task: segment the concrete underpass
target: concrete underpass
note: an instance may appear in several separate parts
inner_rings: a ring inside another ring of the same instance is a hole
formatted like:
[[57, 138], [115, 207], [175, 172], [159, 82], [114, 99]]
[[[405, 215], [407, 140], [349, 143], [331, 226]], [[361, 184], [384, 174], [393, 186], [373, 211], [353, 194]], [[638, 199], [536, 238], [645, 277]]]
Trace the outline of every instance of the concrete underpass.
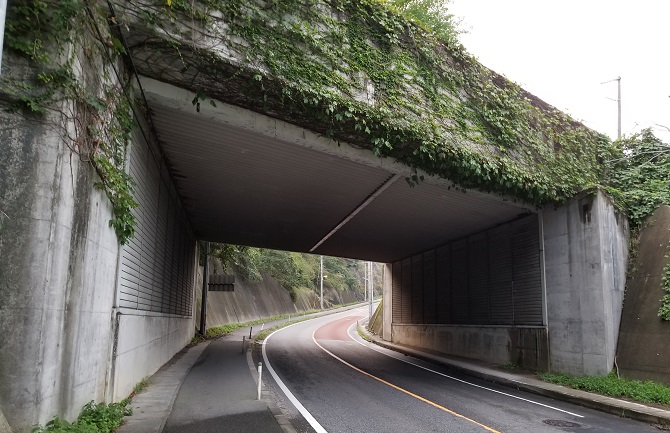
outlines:
[[[0, 120], [11, 127], [1, 131], [0, 165], [11, 174], [0, 180], [0, 209], [12, 218], [0, 232], [2, 287], [0, 302], [0, 412], [12, 427], [23, 428], [58, 415], [72, 418], [87, 401], [119, 401], [127, 396], [137, 382], [155, 372], [190, 341], [195, 331], [195, 291], [201, 288], [197, 277], [200, 241], [212, 241], [384, 262], [383, 339], [461, 356], [536, 369], [579, 374], [605, 374], [611, 369], [615, 352], [627, 262], [627, 223], [601, 191], [583, 192], [562, 205], [535, 206], [512, 196], [461, 187], [448, 178], [433, 175], [344, 140], [329, 138], [297, 121], [288, 122], [289, 113], [265, 112], [262, 107], [221, 96], [194, 109], [198, 94], [186, 85], [196, 78], [177, 72], [169, 57], [149, 58], [152, 46], [137, 46], [128, 75], [138, 74], [133, 90], [138, 107], [146, 104], [146, 117], [138, 116], [130, 141], [126, 170], [135, 181], [136, 235], [121, 246], [108, 222], [114, 213], [106, 194], [93, 186], [98, 177], [84, 158], [72, 157], [72, 149], [51, 127], [37, 124], [20, 113], [1, 113]], [[20, 61], [9, 55], [2, 65], [15, 75], [24, 73]], [[141, 25], [135, 22], [128, 33], [129, 40], [142, 32]], [[538, 109], [550, 111], [543, 102]]]

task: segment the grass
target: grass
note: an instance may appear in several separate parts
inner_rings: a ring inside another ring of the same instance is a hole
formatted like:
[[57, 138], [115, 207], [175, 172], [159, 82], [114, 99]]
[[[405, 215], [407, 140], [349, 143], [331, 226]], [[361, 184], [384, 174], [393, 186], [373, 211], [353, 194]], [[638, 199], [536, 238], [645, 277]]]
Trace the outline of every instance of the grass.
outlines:
[[124, 416], [131, 415], [132, 411], [128, 405], [130, 402], [130, 397], [121, 402], [108, 404], [102, 403], [95, 403], [92, 401], [85, 405], [76, 421], [71, 423], [59, 417], [55, 417], [44, 426], [38, 425], [33, 427], [32, 432], [35, 433], [110, 433], [116, 430], [120, 426], [123, 421]]
[[44, 425], [34, 425], [31, 431], [33, 433], [109, 433], [113, 432], [120, 427], [123, 421], [124, 417], [132, 415], [132, 409], [129, 405], [134, 396], [146, 389], [149, 383], [148, 378], [144, 378], [134, 386], [132, 393], [126, 398], [120, 402], [107, 404], [105, 403], [96, 403], [92, 401], [86, 404], [75, 421], [71, 423], [59, 417], [55, 417]]
[[357, 329], [358, 335], [366, 341], [371, 342], [373, 342], [372, 339], [365, 334], [360, 326], [359, 327], [357, 323]]
[[670, 405], [670, 387], [650, 381], [631, 380], [617, 377], [613, 372], [607, 376], [573, 376], [560, 374], [546, 373], [540, 373], [539, 376], [544, 381], [561, 385], [572, 388], [600, 394], [617, 398], [623, 398], [642, 403], [652, 403], [666, 405]]
[[[337, 308], [358, 304], [360, 302], [355, 302], [351, 303], [334, 305], [327, 309], [315, 309], [294, 313], [296, 314], [286, 314], [258, 319], [253, 321], [238, 323], [233, 323], [207, 329], [205, 336], [198, 334], [195, 335], [189, 345], [192, 346], [204, 341], [214, 339], [228, 334], [238, 329], [252, 326], [264, 323], [280, 320], [292, 317], [300, 317], [317, 313]], [[285, 326], [302, 321], [303, 319], [282, 324], [270, 329], [262, 331], [259, 335], [264, 335], [263, 339], [268, 335], [268, 331], [278, 329]]]
[[296, 323], [302, 322], [307, 320], [310, 318], [302, 317], [302, 318], [294, 320], [279, 324], [271, 328], [262, 331], [255, 337], [255, 341], [261, 341], [265, 339], [271, 333], [275, 331]]
[[314, 309], [293, 314], [286, 314], [263, 318], [252, 321], [239, 323], [233, 323], [207, 329], [205, 336], [198, 334], [195, 335], [190, 343], [190, 347], [204, 341], [214, 339], [228, 334], [238, 329], [252, 326], [260, 324], [284, 319], [292, 317], [299, 317], [323, 311]]

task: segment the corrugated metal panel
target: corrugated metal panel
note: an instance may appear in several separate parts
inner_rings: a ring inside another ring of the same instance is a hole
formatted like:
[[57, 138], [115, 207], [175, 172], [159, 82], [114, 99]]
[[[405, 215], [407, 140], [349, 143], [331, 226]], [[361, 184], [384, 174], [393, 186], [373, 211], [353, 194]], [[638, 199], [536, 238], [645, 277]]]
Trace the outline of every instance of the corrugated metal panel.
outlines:
[[423, 305], [424, 323], [432, 324], [437, 323], [436, 310], [437, 306], [436, 295], [436, 272], [435, 267], [436, 263], [435, 258], [436, 253], [435, 250], [431, 250], [423, 254]]
[[401, 261], [395, 261], [392, 266], [392, 323], [402, 323], [402, 296], [401, 292], [402, 274], [402, 265]]
[[488, 267], [487, 234], [484, 232], [468, 237], [468, 252], [467, 256], [468, 260], [468, 307], [469, 315], [468, 319], [469, 323], [481, 325], [489, 323], [489, 306], [488, 277], [489, 271]]
[[436, 301], [437, 305], [436, 310], [436, 322], [439, 324], [448, 324], [452, 323], [452, 299], [451, 274], [450, 251], [450, 246], [448, 245], [436, 249]]
[[467, 238], [453, 242], [451, 245], [451, 267], [450, 265], [452, 280], [452, 301], [453, 305], [452, 312], [452, 323], [459, 324], [465, 324], [469, 323], [468, 306], [468, 267]]
[[489, 259], [489, 289], [490, 311], [490, 324], [510, 325], [514, 324], [513, 303], [512, 256], [511, 249], [511, 224], [505, 224], [488, 231], [488, 237]]
[[413, 256], [411, 260], [411, 281], [412, 293], [411, 297], [412, 307], [412, 323], [419, 324], [424, 323], [423, 310], [423, 268], [422, 255]]
[[179, 203], [176, 191], [170, 184], [166, 177], [167, 169], [159, 166], [153, 154], [150, 153], [141, 135], [135, 134], [133, 144], [130, 148], [129, 172], [135, 182], [134, 197], [139, 206], [133, 211], [137, 221], [135, 235], [122, 249], [118, 293], [118, 303], [120, 307], [190, 316], [192, 312], [192, 303], [195, 241], [189, 229], [187, 220]]
[[410, 257], [402, 261], [401, 290], [401, 323], [412, 323], [411, 319], [412, 305], [411, 287], [412, 283], [412, 262]]
[[543, 309], [540, 266], [539, 233], [537, 215], [531, 216], [515, 221], [512, 225], [513, 270], [514, 288], [514, 323], [518, 325], [542, 325], [543, 318], [542, 307]]

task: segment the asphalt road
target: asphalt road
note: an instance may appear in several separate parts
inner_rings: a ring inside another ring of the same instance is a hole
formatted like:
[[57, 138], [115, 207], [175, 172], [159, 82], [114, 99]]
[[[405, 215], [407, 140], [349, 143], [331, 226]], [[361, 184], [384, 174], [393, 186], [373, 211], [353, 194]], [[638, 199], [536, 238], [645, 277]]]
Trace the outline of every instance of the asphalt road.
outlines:
[[355, 331], [356, 321], [365, 317], [368, 310], [362, 308], [292, 325], [277, 332], [266, 339], [263, 351], [267, 374], [264, 379], [281, 408], [298, 432], [400, 432], [452, 432], [456, 433], [483, 432], [515, 433], [520, 432], [642, 432], [660, 432], [655, 427], [546, 398], [513, 390], [449, 371], [441, 367], [393, 352], [363, 341]]

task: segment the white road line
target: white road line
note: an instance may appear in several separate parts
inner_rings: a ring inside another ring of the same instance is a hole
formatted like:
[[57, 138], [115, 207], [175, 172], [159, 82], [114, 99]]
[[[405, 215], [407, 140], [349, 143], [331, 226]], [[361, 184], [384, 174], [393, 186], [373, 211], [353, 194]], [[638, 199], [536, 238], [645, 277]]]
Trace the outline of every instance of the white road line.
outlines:
[[402, 362], [406, 363], [441, 376], [465, 384], [478, 388], [502, 395], [513, 398], [550, 409], [571, 415], [580, 418], [584, 418], [584, 416], [538, 402], [503, 392], [465, 381], [428, 368], [401, 358], [393, 356], [378, 349], [371, 345], [365, 344], [353, 337], [351, 330], [355, 323], [354, 323], [348, 328], [347, 332], [348, 336], [354, 341], [369, 349]]
[[266, 353], [266, 344], [273, 335], [279, 331], [287, 329], [299, 323], [295, 323], [284, 328], [279, 329], [273, 332], [265, 338], [262, 344], [262, 355], [267, 368], [271, 375], [289, 400], [296, 408], [317, 433], [328, 433], [303, 405], [299, 401], [291, 392], [280, 378], [270, 363]]

